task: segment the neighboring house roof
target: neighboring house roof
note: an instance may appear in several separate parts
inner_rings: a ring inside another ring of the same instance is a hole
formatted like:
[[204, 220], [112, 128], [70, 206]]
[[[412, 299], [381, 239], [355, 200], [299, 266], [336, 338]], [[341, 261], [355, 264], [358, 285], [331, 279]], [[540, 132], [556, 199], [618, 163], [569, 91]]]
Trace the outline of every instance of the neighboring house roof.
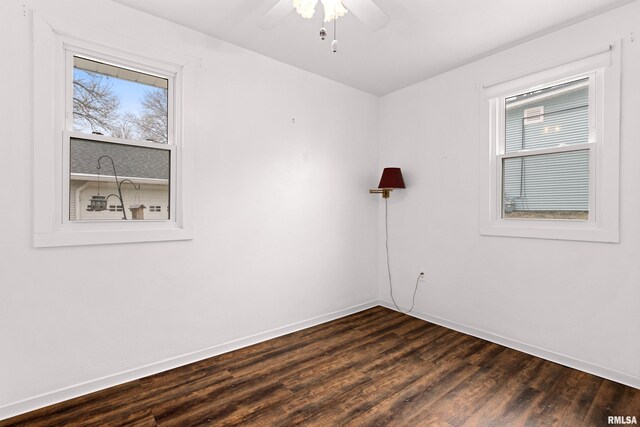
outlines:
[[118, 177], [133, 177], [159, 179], [169, 179], [170, 151], [163, 149], [157, 149], [102, 142], [71, 138], [70, 143], [70, 174], [89, 174], [105, 176], [113, 176], [113, 168], [111, 162], [108, 158], [103, 158], [100, 163], [101, 168], [97, 169], [99, 158], [104, 155], [109, 156], [113, 159]]

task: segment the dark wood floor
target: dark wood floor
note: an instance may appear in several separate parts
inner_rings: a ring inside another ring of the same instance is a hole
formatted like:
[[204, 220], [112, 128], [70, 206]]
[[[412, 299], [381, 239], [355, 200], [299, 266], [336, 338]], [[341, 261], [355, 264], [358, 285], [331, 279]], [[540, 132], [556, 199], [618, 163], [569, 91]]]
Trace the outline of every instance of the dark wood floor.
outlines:
[[634, 416], [640, 421], [640, 391], [429, 323], [380, 307], [249, 347], [52, 406], [1, 422], [0, 426], [117, 425], [155, 426], [231, 425], [282, 426], [302, 424], [324, 426], [362, 425], [445, 426], [606, 426], [609, 416]]

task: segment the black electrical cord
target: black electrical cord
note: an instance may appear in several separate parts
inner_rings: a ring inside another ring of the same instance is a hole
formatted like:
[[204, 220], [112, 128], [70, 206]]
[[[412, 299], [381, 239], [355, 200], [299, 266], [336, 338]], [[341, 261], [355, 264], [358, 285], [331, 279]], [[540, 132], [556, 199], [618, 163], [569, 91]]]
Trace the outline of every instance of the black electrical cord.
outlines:
[[385, 236], [386, 259], [389, 282], [389, 285], [391, 298], [396, 309], [400, 312], [404, 314], [408, 314], [413, 310], [415, 303], [415, 299], [419, 283], [420, 278], [423, 276], [424, 272], [420, 272], [416, 280], [414, 292], [413, 294], [411, 307], [407, 311], [403, 311], [398, 305], [395, 300], [393, 294], [392, 278], [391, 273], [389, 257], [389, 244], [388, 221], [388, 200], [389, 199], [385, 198]]

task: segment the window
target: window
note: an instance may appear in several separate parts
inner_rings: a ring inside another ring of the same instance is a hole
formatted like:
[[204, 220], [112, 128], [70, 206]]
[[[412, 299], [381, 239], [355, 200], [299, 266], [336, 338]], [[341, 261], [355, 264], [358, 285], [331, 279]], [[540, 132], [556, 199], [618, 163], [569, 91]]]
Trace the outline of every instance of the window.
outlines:
[[[109, 46], [110, 32], [56, 20], [56, 29], [34, 15], [34, 37], [38, 52], [34, 52], [34, 201], [35, 213], [34, 246], [52, 246], [190, 239], [192, 235], [187, 213], [189, 194], [189, 171], [190, 156], [183, 151], [184, 140], [192, 135], [193, 123], [193, 102], [194, 67], [188, 59], [166, 52], [155, 58], [147, 58], [147, 48], [136, 49], [134, 40], [121, 48]], [[93, 41], [70, 35], [79, 33]]]
[[590, 184], [589, 161], [591, 148], [589, 134], [589, 92], [591, 77], [581, 77], [504, 98], [504, 148], [500, 150], [498, 167], [502, 176], [502, 218], [589, 220], [589, 194]]
[[481, 97], [482, 141], [489, 152], [489, 163], [484, 156], [481, 163], [481, 234], [575, 240], [618, 241], [619, 93], [619, 56], [615, 48], [608, 47], [569, 63], [485, 87]]
[[[173, 122], [172, 111], [174, 76], [171, 72], [142, 71], [114, 58], [101, 58], [76, 47], [67, 46], [65, 50], [67, 64], [65, 80], [66, 88], [66, 123], [63, 143], [69, 154], [69, 163], [68, 198], [69, 213], [62, 221], [107, 221], [148, 221], [169, 220], [172, 214], [145, 216], [149, 203], [160, 201], [171, 206], [171, 167], [176, 148], [168, 125]], [[111, 214], [106, 205], [110, 202], [119, 202], [121, 214]], [[86, 204], [88, 209], [77, 209]]]

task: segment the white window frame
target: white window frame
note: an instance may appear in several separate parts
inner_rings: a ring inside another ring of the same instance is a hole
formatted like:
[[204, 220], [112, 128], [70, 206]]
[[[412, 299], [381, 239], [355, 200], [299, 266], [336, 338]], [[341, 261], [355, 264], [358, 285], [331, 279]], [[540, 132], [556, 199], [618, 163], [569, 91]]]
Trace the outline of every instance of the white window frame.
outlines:
[[[499, 82], [486, 85], [480, 90], [480, 140], [482, 149], [480, 159], [480, 231], [481, 235], [607, 242], [619, 242], [619, 168], [620, 102], [620, 61], [619, 44], [612, 44], [579, 56], [572, 60], [555, 64], [541, 69], [529, 71]], [[576, 151], [589, 150], [589, 220], [503, 218], [502, 169], [504, 159]], [[505, 99], [514, 95], [585, 77], [589, 77], [589, 142], [542, 149], [526, 150], [505, 154]]]
[[[88, 25], [53, 16], [43, 17], [33, 14], [34, 34], [33, 68], [34, 76], [33, 98], [34, 148], [34, 222], [33, 245], [39, 247], [126, 243], [193, 239], [193, 231], [190, 213], [190, 200], [193, 158], [187, 144], [194, 136], [196, 60], [175, 53], [143, 45], [137, 46], [130, 36], [114, 34], [110, 29], [102, 31]], [[171, 211], [168, 220], [120, 221], [108, 220], [69, 220], [69, 147], [71, 138], [117, 143], [150, 148], [170, 150], [171, 179], [170, 183]], [[111, 137], [73, 132], [72, 85], [73, 55], [81, 56], [169, 79], [168, 144], [126, 140]]]

